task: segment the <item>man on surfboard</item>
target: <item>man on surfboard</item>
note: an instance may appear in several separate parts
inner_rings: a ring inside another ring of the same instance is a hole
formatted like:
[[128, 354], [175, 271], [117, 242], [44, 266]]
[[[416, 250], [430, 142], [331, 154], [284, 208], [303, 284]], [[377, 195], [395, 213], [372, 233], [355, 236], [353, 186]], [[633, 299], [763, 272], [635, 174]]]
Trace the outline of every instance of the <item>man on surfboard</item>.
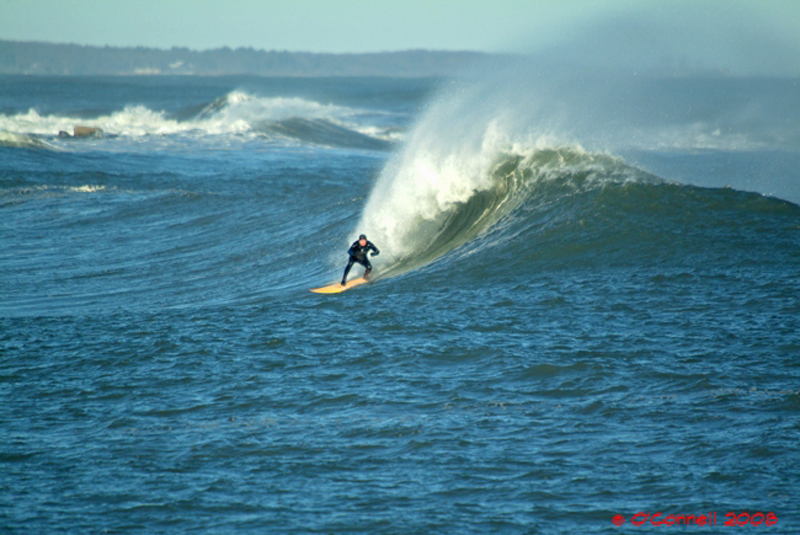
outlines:
[[363, 277], [366, 279], [372, 270], [372, 266], [366, 255], [372, 250], [371, 256], [376, 256], [380, 253], [375, 245], [368, 241], [366, 235], [362, 234], [357, 241], [352, 244], [348, 251], [349, 257], [348, 263], [344, 271], [341, 284], [345, 286], [347, 277], [352, 266], [356, 261], [364, 266], [366, 270]]

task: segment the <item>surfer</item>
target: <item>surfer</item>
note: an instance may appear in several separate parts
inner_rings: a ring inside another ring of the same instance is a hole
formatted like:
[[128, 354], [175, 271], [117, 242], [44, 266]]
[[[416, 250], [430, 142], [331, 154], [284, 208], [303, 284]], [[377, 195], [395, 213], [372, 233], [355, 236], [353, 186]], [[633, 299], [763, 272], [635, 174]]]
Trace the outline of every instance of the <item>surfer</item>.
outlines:
[[364, 266], [366, 270], [363, 276], [366, 280], [372, 269], [372, 265], [366, 255], [372, 250], [371, 256], [376, 256], [380, 253], [378, 249], [375, 245], [368, 241], [366, 235], [361, 234], [358, 240], [354, 242], [348, 250], [349, 260], [344, 272], [341, 284], [345, 285], [348, 274], [353, 264], [357, 262]]

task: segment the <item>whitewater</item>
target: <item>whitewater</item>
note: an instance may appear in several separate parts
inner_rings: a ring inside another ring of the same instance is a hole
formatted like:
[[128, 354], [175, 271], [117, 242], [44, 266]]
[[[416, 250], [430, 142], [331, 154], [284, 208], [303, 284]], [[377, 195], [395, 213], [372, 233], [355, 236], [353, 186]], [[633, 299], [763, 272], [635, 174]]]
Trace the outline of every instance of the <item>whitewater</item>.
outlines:
[[[673, 77], [595, 73], [558, 77], [514, 65], [455, 78], [59, 77], [0, 76], [0, 405], [0, 526], [4, 533], [182, 532], [237, 533], [613, 533], [659, 527], [633, 525], [637, 514], [716, 514], [717, 525], [693, 528], [718, 533], [744, 528], [791, 534], [800, 520], [794, 492], [798, 481], [800, 262], [800, 108], [796, 79], [706, 76]], [[380, 249], [371, 283], [334, 297], [312, 294], [307, 289], [340, 280], [349, 244], [362, 232]], [[728, 515], [761, 528], [727, 527]], [[100, 129], [88, 136], [73, 136], [80, 126]]]

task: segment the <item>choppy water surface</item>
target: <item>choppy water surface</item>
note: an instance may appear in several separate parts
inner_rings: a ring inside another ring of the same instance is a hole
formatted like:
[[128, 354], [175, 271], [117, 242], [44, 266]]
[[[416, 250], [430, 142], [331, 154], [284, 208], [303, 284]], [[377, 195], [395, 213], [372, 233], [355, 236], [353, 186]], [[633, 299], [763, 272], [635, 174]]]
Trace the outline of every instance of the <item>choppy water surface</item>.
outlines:
[[[585, 101], [574, 103], [581, 127], [556, 130], [532, 95], [510, 105], [506, 93], [452, 89], [452, 82], [428, 79], [42, 78], [0, 78], [0, 524], [7, 533], [609, 533], [675, 529], [721, 533], [742, 530], [787, 533], [797, 531], [798, 438], [800, 429], [800, 225], [797, 136], [792, 84], [778, 80], [657, 81], [629, 89], [626, 113], [607, 129]], [[380, 248], [373, 283], [337, 296], [319, 296], [307, 289], [339, 279], [349, 243], [362, 231]], [[673, 528], [633, 524], [637, 512], [694, 515], [716, 513], [716, 525]], [[727, 512], [775, 515], [758, 528], [725, 526]], [[645, 106], [656, 89], [669, 96], [660, 106], [703, 111], [679, 116]], [[103, 128], [101, 134], [87, 138], [57, 137], [79, 125]]]

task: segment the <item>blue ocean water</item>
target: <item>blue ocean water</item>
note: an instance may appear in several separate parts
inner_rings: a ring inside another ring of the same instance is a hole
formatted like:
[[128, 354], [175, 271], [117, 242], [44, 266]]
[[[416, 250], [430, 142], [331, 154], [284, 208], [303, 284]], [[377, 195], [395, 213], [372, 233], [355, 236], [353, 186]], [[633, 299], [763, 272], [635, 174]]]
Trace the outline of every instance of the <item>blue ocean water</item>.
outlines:
[[[609, 533], [663, 531], [799, 533], [800, 433], [800, 104], [797, 80], [720, 78], [638, 79], [615, 85], [553, 84], [506, 72], [487, 80], [357, 78], [317, 79], [162, 77], [0, 77], [0, 526], [4, 533]], [[312, 294], [307, 289], [340, 279], [349, 244], [363, 231], [380, 249], [372, 283], [334, 297]], [[659, 525], [669, 515], [695, 515], [688, 526]], [[72, 137], [76, 125], [102, 129], [92, 136]], [[760, 527], [725, 526], [729, 514]]]

